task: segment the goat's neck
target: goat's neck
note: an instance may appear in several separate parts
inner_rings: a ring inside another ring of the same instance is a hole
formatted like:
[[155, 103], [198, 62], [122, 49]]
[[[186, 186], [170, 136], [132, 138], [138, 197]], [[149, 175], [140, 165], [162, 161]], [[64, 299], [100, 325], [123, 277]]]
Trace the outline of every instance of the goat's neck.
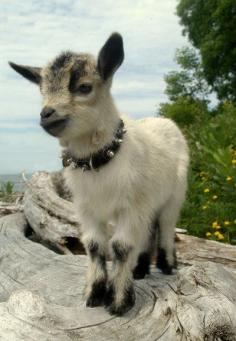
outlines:
[[99, 114], [99, 121], [96, 126], [91, 129], [92, 130], [83, 135], [79, 136], [75, 139], [69, 142], [68, 147], [72, 154], [76, 157], [80, 158], [87, 157], [92, 154], [97, 152], [103, 148], [107, 144], [111, 143], [114, 137], [114, 134], [119, 124], [120, 117], [117, 109], [112, 99], [105, 105], [107, 106], [102, 105]]

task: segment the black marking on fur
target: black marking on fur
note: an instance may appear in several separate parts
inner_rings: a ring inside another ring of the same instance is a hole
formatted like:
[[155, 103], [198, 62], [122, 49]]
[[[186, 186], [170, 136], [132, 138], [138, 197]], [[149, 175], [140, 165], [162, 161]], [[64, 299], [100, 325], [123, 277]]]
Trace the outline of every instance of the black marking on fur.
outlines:
[[122, 316], [123, 315], [127, 312], [134, 306], [135, 302], [135, 292], [133, 286], [131, 285], [125, 290], [124, 297], [122, 301], [119, 305], [116, 305], [114, 301], [115, 297], [115, 290], [114, 285], [113, 283], [109, 283], [109, 284], [105, 300], [105, 306], [108, 312], [112, 315]]
[[124, 55], [123, 42], [121, 35], [117, 33], [113, 33], [108, 39], [105, 44], [102, 48], [99, 54], [98, 59], [98, 71], [103, 79], [106, 80], [109, 78], [122, 63], [124, 59]]
[[156, 237], [159, 224], [158, 220], [158, 216], [156, 215], [150, 225], [149, 233], [150, 232], [148, 243], [146, 250], [139, 254], [138, 261], [136, 266], [133, 271], [133, 275], [134, 279], [142, 279], [146, 276], [145, 275], [150, 273], [150, 267], [151, 259], [156, 250]]
[[93, 283], [91, 292], [86, 302], [86, 306], [91, 307], [95, 307], [100, 306], [104, 304], [104, 300], [106, 296], [106, 279], [101, 279], [103, 280], [96, 281]]
[[73, 93], [76, 92], [77, 82], [80, 77], [80, 76], [79, 72], [75, 71], [72, 71], [70, 80], [69, 85], [69, 91]]
[[156, 264], [157, 268], [161, 269], [164, 274], [172, 274], [172, 270], [173, 268], [177, 268], [177, 260], [176, 253], [175, 249], [173, 249], [174, 263], [173, 265], [168, 264], [168, 262], [166, 256], [166, 251], [161, 245], [161, 228], [157, 218], [155, 223], [157, 231], [157, 257]]
[[106, 259], [104, 254], [99, 251], [99, 244], [97, 242], [91, 241], [88, 245], [88, 251], [90, 256], [93, 262], [94, 261], [98, 261], [101, 267], [101, 268], [105, 269]]
[[99, 254], [98, 259], [99, 265], [100, 263], [101, 268], [105, 270], [106, 264], [106, 260], [105, 255], [101, 254]]
[[73, 67], [73, 71], [72, 69], [69, 85], [69, 91], [73, 93], [75, 93], [77, 90], [78, 92], [78, 82], [79, 78], [80, 78], [86, 75], [85, 67], [86, 65], [86, 61], [84, 60], [77, 60], [74, 66]]
[[53, 73], [54, 74], [58, 73], [61, 69], [65, 67], [65, 65], [69, 63], [71, 59], [74, 54], [72, 52], [68, 51], [64, 52], [63, 51], [60, 55], [55, 58], [50, 68]]
[[157, 256], [157, 260], [156, 264], [157, 268], [161, 269], [163, 273], [168, 275], [172, 274], [172, 270], [174, 266], [175, 265], [170, 265], [167, 260], [166, 254], [166, 250], [162, 248], [158, 248]]
[[88, 251], [91, 258], [93, 261], [97, 256], [98, 258], [99, 244], [97, 242], [91, 241], [90, 241], [88, 245]]
[[105, 303], [105, 306], [108, 307], [111, 305], [114, 300], [115, 292], [114, 284], [110, 281], [108, 283], [107, 290], [104, 303]]
[[122, 263], [126, 262], [126, 261], [131, 250], [131, 247], [129, 246], [127, 246], [118, 241], [116, 241], [112, 243], [112, 248], [114, 253], [114, 257], [115, 261], [118, 261]]
[[145, 275], [150, 273], [150, 267], [151, 257], [150, 253], [146, 252], [144, 252], [140, 254], [138, 258], [138, 262], [134, 270], [133, 271], [133, 275], [134, 279], [142, 279], [146, 276]]

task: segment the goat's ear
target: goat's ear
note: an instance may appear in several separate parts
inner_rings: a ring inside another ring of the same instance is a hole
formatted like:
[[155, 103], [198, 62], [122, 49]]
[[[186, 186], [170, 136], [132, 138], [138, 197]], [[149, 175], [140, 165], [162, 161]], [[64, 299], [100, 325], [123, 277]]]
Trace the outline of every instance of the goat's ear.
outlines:
[[103, 79], [106, 80], [111, 76], [114, 74], [114, 73], [122, 63], [124, 59], [124, 55], [123, 42], [122, 36], [118, 33], [113, 33], [108, 39], [105, 44], [102, 48], [99, 53], [98, 59], [98, 63], [97, 67], [100, 74]]
[[37, 67], [32, 67], [23, 65], [19, 65], [12, 62], [9, 62], [9, 64], [14, 70], [20, 74], [25, 78], [34, 83], [39, 84], [41, 79], [41, 74], [40, 76], [41, 70], [41, 68]]

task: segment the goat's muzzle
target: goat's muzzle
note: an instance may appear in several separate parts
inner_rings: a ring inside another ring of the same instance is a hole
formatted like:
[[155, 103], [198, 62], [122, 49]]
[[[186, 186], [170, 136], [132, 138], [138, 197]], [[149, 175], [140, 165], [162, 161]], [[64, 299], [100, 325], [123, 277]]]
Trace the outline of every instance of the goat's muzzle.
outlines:
[[56, 110], [50, 107], [44, 107], [40, 114], [41, 118], [40, 124], [46, 132], [47, 132], [51, 135], [56, 137], [60, 136], [66, 127], [68, 123], [69, 119], [68, 117], [62, 117], [57, 114]]

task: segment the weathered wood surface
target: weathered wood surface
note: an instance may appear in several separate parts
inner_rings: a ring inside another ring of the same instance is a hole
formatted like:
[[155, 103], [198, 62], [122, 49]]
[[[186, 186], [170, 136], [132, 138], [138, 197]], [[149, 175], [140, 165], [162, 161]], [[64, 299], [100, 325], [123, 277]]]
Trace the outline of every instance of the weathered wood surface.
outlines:
[[[218, 341], [236, 341], [236, 247], [216, 242], [204, 240], [186, 235], [178, 235], [177, 254], [180, 266], [177, 272], [172, 276], [161, 275], [153, 265], [151, 275], [140, 281], [134, 281], [137, 300], [134, 308], [121, 318], [112, 317], [102, 308], [86, 308], [83, 293], [87, 260], [85, 255], [73, 255], [70, 251], [75, 252], [68, 243], [68, 238], [79, 240], [79, 220], [74, 211], [69, 192], [66, 190], [60, 173], [51, 174], [42, 172], [34, 175], [27, 186], [24, 198], [24, 213], [11, 214], [0, 219], [0, 340], [7, 341], [47, 341], [93, 340], [150, 341], [154, 340], [169, 341], [199, 341], [203, 340]], [[57, 254], [32, 239], [51, 247], [52, 242], [55, 251], [67, 254]]]
[[70, 250], [66, 247], [67, 239], [68, 237], [77, 238], [80, 236], [78, 218], [72, 204], [69, 200], [70, 196], [64, 185], [64, 181], [61, 173], [59, 172], [52, 173], [44, 172], [38, 172], [33, 175], [31, 180], [27, 183], [24, 196], [24, 214], [31, 227], [42, 241], [49, 241], [64, 252], [70, 254]]
[[[31, 340], [42, 341], [97, 340], [147, 340], [176, 341], [190, 340], [194, 341], [207, 340], [236, 340], [236, 277], [235, 273], [236, 251], [234, 247], [212, 242], [203, 243], [191, 238], [188, 244], [188, 236], [180, 236], [185, 240], [178, 242], [178, 249], [182, 249], [181, 259], [188, 264], [181, 268], [172, 276], [165, 276], [159, 273], [153, 267], [152, 274], [144, 280], [135, 282], [137, 301], [135, 306], [126, 316], [119, 318], [112, 317], [102, 308], [86, 308], [83, 296], [87, 258], [83, 255], [59, 255], [39, 244], [31, 241], [23, 235], [27, 228], [27, 223], [22, 213], [5, 216], [0, 221], [0, 340], [9, 341]], [[220, 264], [207, 261], [217, 252], [217, 246], [228, 259], [227, 269]], [[202, 262], [195, 262], [192, 258], [191, 249], [197, 257]], [[206, 250], [212, 244], [208, 255]]]
[[[23, 206], [20, 201], [21, 200], [17, 200], [14, 202], [6, 202], [0, 201], [0, 217], [9, 214], [16, 213], [22, 211], [23, 211]], [[17, 199], [21, 199], [19, 196]]]

